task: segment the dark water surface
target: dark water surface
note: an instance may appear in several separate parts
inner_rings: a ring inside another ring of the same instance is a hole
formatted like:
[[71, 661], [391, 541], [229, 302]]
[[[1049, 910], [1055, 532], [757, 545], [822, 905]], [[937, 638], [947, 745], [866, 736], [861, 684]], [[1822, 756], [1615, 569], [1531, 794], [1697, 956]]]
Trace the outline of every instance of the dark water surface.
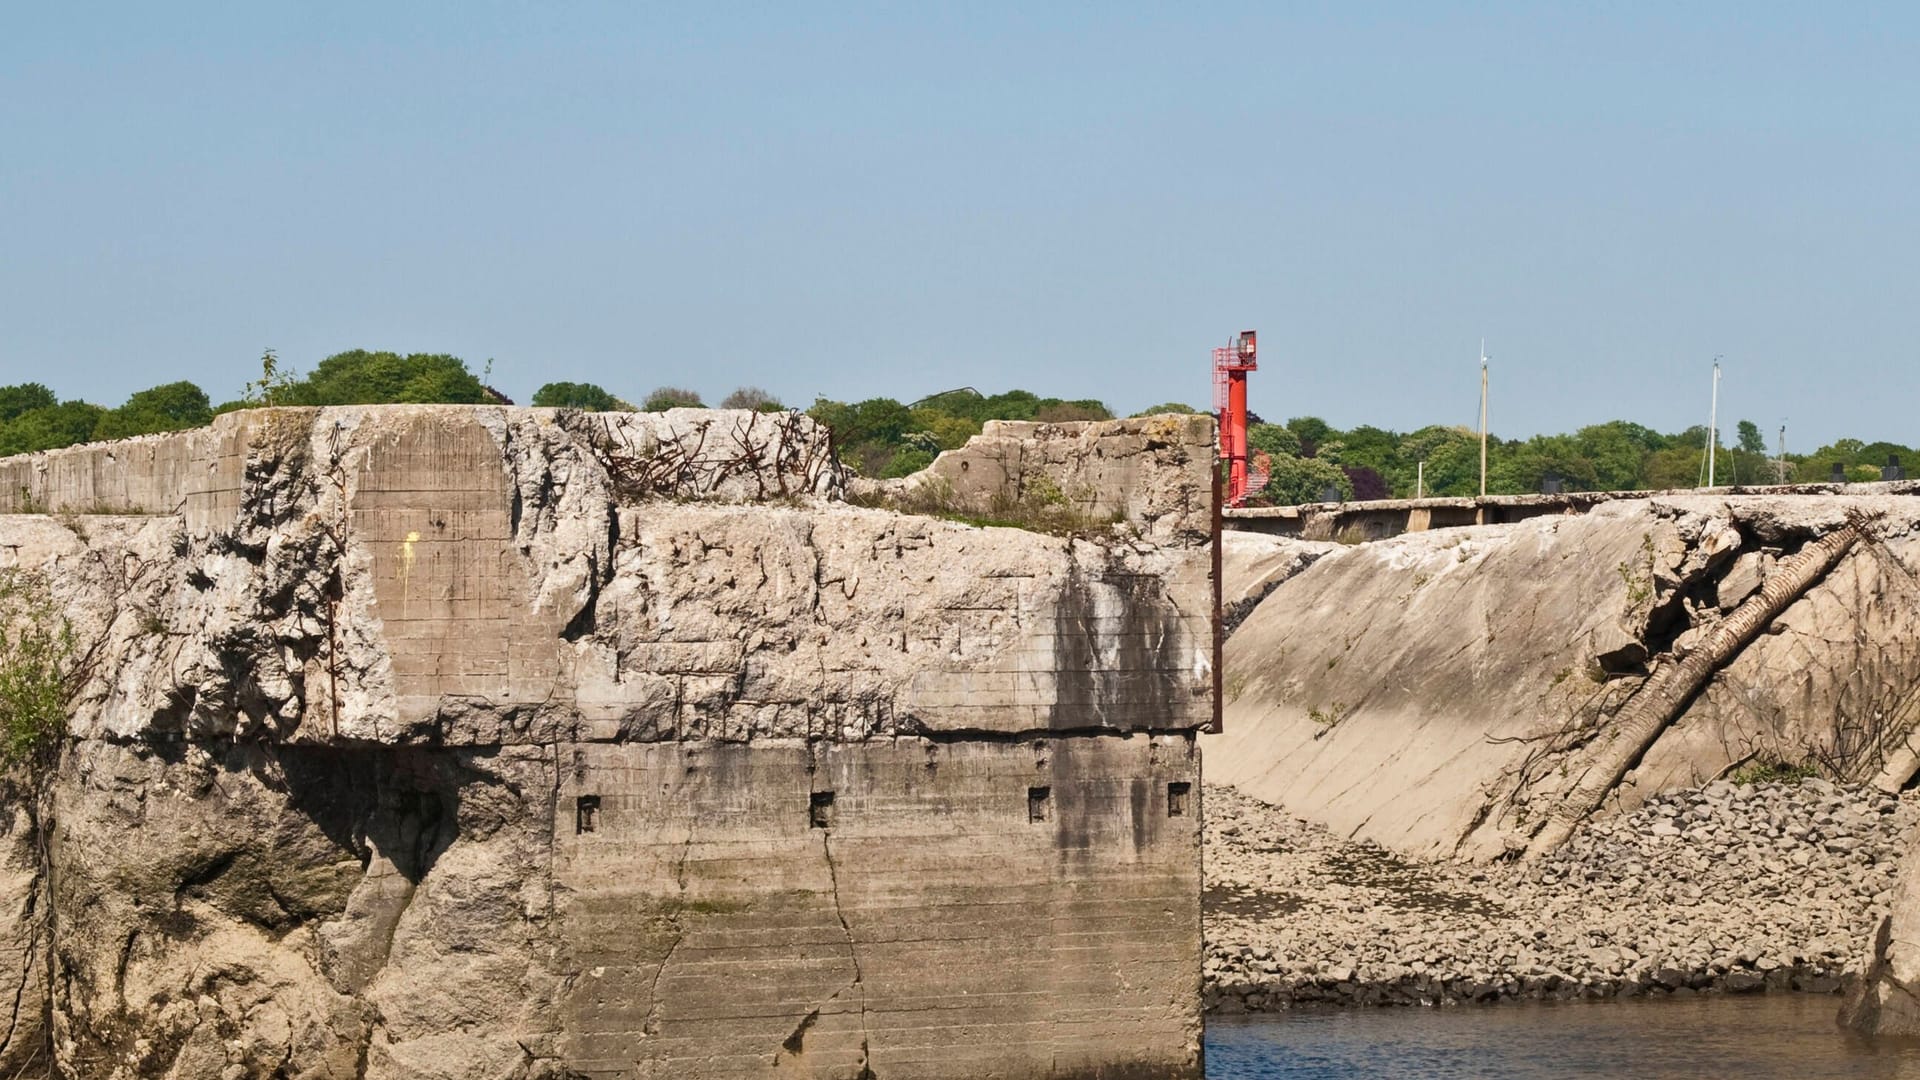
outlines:
[[1526, 1004], [1440, 1009], [1303, 1010], [1258, 1017], [1212, 1018], [1206, 1035], [1208, 1080], [1391, 1077], [1452, 1078], [1485, 1077], [1539, 1078], [1604, 1077], [1764, 1080], [1920, 1080], [1920, 1041], [1870, 1040], [1837, 1028], [1838, 996], [1768, 993], [1754, 996], [1560, 1005]]

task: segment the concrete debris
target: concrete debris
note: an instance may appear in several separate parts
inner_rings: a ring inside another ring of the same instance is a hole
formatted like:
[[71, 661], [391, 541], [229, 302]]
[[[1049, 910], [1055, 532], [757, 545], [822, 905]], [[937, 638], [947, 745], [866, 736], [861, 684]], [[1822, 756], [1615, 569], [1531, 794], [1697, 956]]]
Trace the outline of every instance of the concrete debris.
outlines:
[[1887, 911], [1905, 841], [1920, 819], [1920, 799], [1811, 781], [1712, 784], [1653, 797], [1627, 815], [1588, 821], [1561, 850], [1537, 862], [1482, 865], [1400, 856], [1370, 842], [1344, 839], [1227, 787], [1207, 791], [1206, 1002], [1218, 1012], [1268, 1011], [1303, 1005], [1440, 1005], [1518, 999], [1557, 1000], [1790, 990], [1831, 994], [1860, 969], [1871, 935]]

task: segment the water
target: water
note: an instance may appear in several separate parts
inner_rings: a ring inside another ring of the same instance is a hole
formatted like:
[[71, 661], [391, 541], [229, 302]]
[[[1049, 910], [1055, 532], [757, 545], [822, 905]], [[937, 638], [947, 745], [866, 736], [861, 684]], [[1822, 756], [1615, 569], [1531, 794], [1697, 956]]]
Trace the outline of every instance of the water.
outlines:
[[1536, 1078], [1605, 1077], [1767, 1080], [1920, 1080], [1920, 1041], [1866, 1039], [1836, 1027], [1838, 997], [1771, 993], [1750, 997], [1546, 1005], [1512, 1005], [1438, 1009], [1302, 1010], [1265, 1016], [1216, 1018], [1209, 1021], [1206, 1052], [1208, 1080], [1270, 1080], [1277, 1077], [1334, 1080], [1369, 1077], [1472, 1078]]

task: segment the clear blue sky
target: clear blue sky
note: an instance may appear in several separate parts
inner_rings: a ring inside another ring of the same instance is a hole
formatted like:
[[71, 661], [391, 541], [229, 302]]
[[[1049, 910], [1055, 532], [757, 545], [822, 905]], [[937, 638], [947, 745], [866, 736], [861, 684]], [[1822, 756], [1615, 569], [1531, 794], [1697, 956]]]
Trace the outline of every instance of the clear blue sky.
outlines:
[[920, 395], [961, 384], [1102, 399], [1123, 412], [1170, 399], [1207, 404], [1207, 349], [1247, 326], [1263, 335], [1252, 404], [1271, 419], [1312, 412], [1342, 426], [1474, 422], [1479, 337], [1494, 355], [1494, 429], [1515, 436], [1624, 416], [1667, 430], [1705, 421], [1711, 357], [1726, 354], [1724, 415], [1778, 425], [1801, 450], [1843, 434], [1919, 443], [1920, 19], [1914, 7], [1795, 4], [690, 5], [468, 3], [7, 4], [0, 17], [0, 383], [31, 379], [111, 405], [133, 389], [185, 376], [231, 398], [267, 345], [300, 368], [347, 347], [456, 352], [522, 400], [547, 379], [590, 379], [630, 397], [667, 382], [718, 395], [750, 382], [790, 400]]

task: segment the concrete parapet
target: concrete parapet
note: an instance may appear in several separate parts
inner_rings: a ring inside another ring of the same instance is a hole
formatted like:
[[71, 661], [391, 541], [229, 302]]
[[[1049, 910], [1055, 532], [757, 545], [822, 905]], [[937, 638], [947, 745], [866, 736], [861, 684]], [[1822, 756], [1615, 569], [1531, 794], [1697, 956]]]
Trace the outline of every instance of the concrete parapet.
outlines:
[[1620, 491], [1375, 500], [1303, 504], [1286, 506], [1228, 508], [1223, 514], [1225, 529], [1315, 540], [1368, 541], [1433, 529], [1516, 523], [1538, 517], [1585, 513], [1609, 503], [1667, 497], [1831, 496], [1871, 497], [1920, 495], [1920, 481], [1890, 481], [1869, 483], [1726, 487], [1672, 491]]
[[1212, 479], [1216, 435], [1212, 416], [1169, 414], [1120, 420], [1055, 423], [991, 421], [963, 447], [940, 454], [926, 470], [906, 480], [864, 484], [875, 491], [899, 491], [941, 486], [957, 505], [990, 514], [995, 506], [1023, 503], [1038, 489], [1072, 507], [1088, 520], [1125, 520], [1154, 542], [1186, 546], [1204, 545], [1211, 533]]

